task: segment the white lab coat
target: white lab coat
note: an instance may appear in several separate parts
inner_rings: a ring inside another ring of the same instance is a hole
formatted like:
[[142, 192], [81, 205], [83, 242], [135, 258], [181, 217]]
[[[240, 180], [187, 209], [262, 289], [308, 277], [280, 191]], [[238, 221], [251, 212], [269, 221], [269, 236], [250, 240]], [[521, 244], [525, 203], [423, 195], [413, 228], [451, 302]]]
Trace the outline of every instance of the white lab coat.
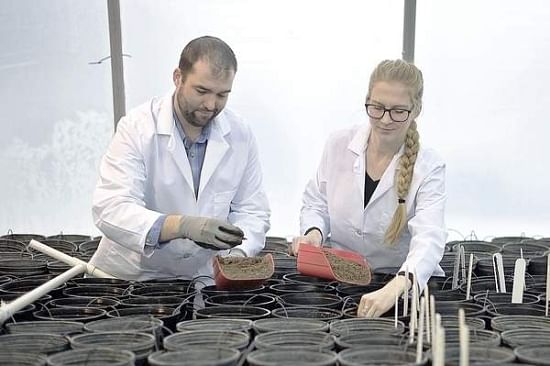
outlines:
[[408, 224], [404, 229], [398, 242], [393, 248], [384, 244], [384, 236], [399, 202], [394, 185], [395, 172], [404, 147], [395, 155], [383, 175], [366, 208], [364, 207], [365, 153], [371, 125], [363, 125], [334, 133], [327, 142], [316, 177], [309, 182], [304, 193], [301, 214], [301, 227], [302, 233], [310, 227], [319, 227], [325, 239], [330, 234], [333, 247], [349, 250], [359, 253], [365, 257], [373, 269], [388, 267], [398, 267], [403, 270], [415, 271], [422, 289], [431, 275], [444, 275], [439, 265], [444, 252], [445, 241], [447, 236], [444, 223], [444, 208], [446, 199], [445, 186], [445, 166], [441, 159], [431, 150], [421, 148], [418, 154], [410, 189], [406, 202]]
[[212, 217], [227, 221], [241, 228], [245, 234], [246, 240], [238, 247], [248, 255], [253, 256], [263, 249], [270, 216], [268, 201], [262, 186], [262, 176], [256, 142], [249, 127], [243, 123], [239, 117], [226, 108], [213, 121], [201, 174], [198, 199], [195, 198], [191, 168], [184, 147], [173, 118], [171, 94], [161, 98], [156, 98], [130, 112], [119, 121], [116, 133], [100, 165], [100, 177], [93, 196], [93, 216], [95, 223], [104, 235], [97, 251], [91, 259], [92, 264], [117, 277], [132, 280], [143, 280], [166, 277], [179, 277], [189, 279], [202, 275], [212, 276], [212, 259], [218, 252], [201, 248], [188, 239], [176, 239], [152, 251], [145, 249], [146, 236], [153, 224], [161, 214], [179, 214]]

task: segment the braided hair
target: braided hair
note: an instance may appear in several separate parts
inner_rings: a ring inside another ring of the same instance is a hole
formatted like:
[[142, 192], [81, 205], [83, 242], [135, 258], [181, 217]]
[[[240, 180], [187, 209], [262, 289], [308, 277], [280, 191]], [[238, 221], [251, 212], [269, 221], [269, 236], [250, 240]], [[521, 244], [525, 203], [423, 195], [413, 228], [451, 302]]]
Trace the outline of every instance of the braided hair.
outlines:
[[395, 181], [395, 186], [398, 199], [398, 205], [394, 214], [391, 222], [385, 233], [385, 243], [390, 246], [394, 246], [397, 242], [401, 233], [407, 222], [406, 199], [409, 192], [419, 148], [419, 135], [417, 129], [416, 118], [420, 112], [422, 107], [423, 83], [423, 77], [421, 72], [416, 66], [403, 60], [384, 60], [377, 66], [371, 75], [369, 83], [369, 90], [367, 98], [369, 98], [375, 83], [381, 81], [397, 81], [403, 83], [408, 87], [413, 106], [412, 113], [412, 120], [407, 131], [404, 143], [404, 152], [399, 161], [399, 168], [396, 172]]

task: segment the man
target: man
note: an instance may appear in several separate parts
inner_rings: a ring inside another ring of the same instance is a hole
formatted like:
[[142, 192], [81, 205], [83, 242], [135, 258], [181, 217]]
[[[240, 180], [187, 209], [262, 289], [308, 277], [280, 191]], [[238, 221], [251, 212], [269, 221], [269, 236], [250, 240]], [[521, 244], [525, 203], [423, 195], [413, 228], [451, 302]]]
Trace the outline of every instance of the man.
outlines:
[[143, 280], [166, 277], [194, 278], [198, 276], [212, 276], [212, 258], [216, 255], [254, 256], [264, 247], [265, 234], [269, 228], [270, 209], [262, 185], [262, 176], [256, 143], [251, 131], [234, 113], [224, 108], [237, 70], [237, 62], [231, 48], [222, 40], [212, 37], [201, 37], [190, 42], [183, 50], [178, 67], [172, 72], [176, 92], [163, 98], [156, 98], [132, 111], [120, 120], [112, 142], [100, 165], [100, 176], [93, 198], [93, 213], [95, 224], [104, 234], [97, 251], [91, 259], [92, 264], [116, 277], [131, 280]]

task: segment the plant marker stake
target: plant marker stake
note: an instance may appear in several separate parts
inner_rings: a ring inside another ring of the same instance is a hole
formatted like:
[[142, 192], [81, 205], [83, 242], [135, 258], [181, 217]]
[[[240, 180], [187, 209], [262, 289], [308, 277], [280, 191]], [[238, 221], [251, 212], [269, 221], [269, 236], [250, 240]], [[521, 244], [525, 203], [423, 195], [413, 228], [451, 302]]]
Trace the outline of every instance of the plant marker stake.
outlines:
[[493, 256], [493, 261], [496, 262], [495, 279], [496, 287], [496, 291], [499, 293], [506, 293], [506, 287], [504, 275], [504, 269], [503, 265], [502, 254], [500, 253], [495, 253]]
[[431, 308], [430, 305], [429, 286], [426, 286], [424, 290], [424, 296], [426, 303], [426, 309], [425, 313], [426, 321], [426, 334], [427, 342], [430, 343], [431, 341], [430, 311]]
[[525, 278], [526, 262], [524, 258], [523, 259], [523, 254], [522, 249], [520, 249], [521, 257], [515, 261], [514, 274], [513, 286], [512, 295], [512, 303], [523, 303], [523, 295], [525, 284]]
[[460, 308], [458, 312], [459, 322], [459, 330], [460, 352], [460, 359], [459, 366], [469, 366], [469, 330], [465, 322], [465, 316], [464, 309]]
[[423, 297], [420, 300], [420, 316], [418, 330], [417, 342], [416, 355], [416, 364], [420, 364], [422, 357], [423, 342], [424, 324], [424, 313], [426, 309], [425, 304], [426, 306], [426, 299], [427, 298]]
[[[397, 330], [398, 326], [398, 303], [399, 295], [399, 291], [397, 288], [395, 295], [395, 299], [394, 316], [394, 326]], [[398, 275], [396, 273], [396, 279]]]
[[452, 284], [452, 288], [453, 290], [458, 288], [459, 286], [459, 278], [460, 258], [460, 251], [463, 245], [459, 245], [458, 249], [455, 255], [454, 265], [453, 270]]
[[545, 306], [545, 316], [549, 316], [549, 309], [550, 281], [550, 254], [548, 254], [547, 260], [547, 264], [546, 283], [546, 287]]
[[436, 324], [436, 337], [434, 337], [434, 343], [436, 344], [434, 354], [434, 359], [432, 365], [435, 366], [445, 366], [445, 333], [444, 329], [441, 325], [441, 318], [440, 314], [436, 314], [435, 322]]
[[468, 270], [467, 285], [466, 300], [468, 300], [470, 299], [471, 287], [471, 281], [473, 262], [473, 253], [470, 253], [469, 264]]
[[461, 276], [462, 282], [466, 277], [466, 267], [465, 254], [465, 250], [463, 246], [461, 246], [460, 254], [461, 266]]
[[83, 265], [77, 265], [45, 283], [30, 291], [22, 295], [16, 299], [0, 306], [0, 326], [7, 320], [11, 318], [13, 314], [42, 297], [54, 289], [62, 285], [74, 277], [82, 273], [86, 272], [86, 267]]
[[403, 316], [407, 316], [408, 314], [408, 300], [409, 296], [408, 291], [408, 286], [407, 286], [409, 275], [409, 271], [408, 266], [406, 267], [405, 276], [406, 280], [405, 285], [405, 289], [403, 293], [404, 305], [403, 312]]
[[435, 308], [435, 299], [433, 295], [431, 295], [429, 300], [430, 302], [430, 314], [431, 324], [432, 340], [432, 344], [436, 342], [436, 322], [435, 313], [436, 315]]
[[417, 328], [418, 312], [417, 314], [418, 289], [417, 285], [416, 274], [414, 270], [412, 273], [413, 280], [412, 283], [412, 292], [411, 311], [409, 331], [410, 336], [409, 339], [409, 343], [414, 343], [414, 339], [415, 331]]

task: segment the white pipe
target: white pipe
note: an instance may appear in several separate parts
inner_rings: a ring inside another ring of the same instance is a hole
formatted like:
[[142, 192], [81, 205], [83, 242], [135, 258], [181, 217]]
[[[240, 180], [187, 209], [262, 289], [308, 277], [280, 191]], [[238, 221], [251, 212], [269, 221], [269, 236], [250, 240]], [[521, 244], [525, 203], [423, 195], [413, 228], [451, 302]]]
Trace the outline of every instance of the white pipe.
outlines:
[[89, 275], [96, 277], [103, 278], [115, 278], [115, 277], [82, 260], [72, 257], [53, 248], [43, 244], [35, 240], [31, 240], [28, 246], [36, 250], [54, 258], [64, 263], [68, 264], [72, 266], [83, 265], [85, 266], [85, 272]]
[[29, 292], [6, 304], [0, 306], [0, 325], [4, 323], [7, 319], [11, 318], [13, 314], [42, 297], [54, 289], [60, 286], [72, 278], [86, 271], [86, 265], [78, 265], [64, 272], [58, 276], [34, 289]]

